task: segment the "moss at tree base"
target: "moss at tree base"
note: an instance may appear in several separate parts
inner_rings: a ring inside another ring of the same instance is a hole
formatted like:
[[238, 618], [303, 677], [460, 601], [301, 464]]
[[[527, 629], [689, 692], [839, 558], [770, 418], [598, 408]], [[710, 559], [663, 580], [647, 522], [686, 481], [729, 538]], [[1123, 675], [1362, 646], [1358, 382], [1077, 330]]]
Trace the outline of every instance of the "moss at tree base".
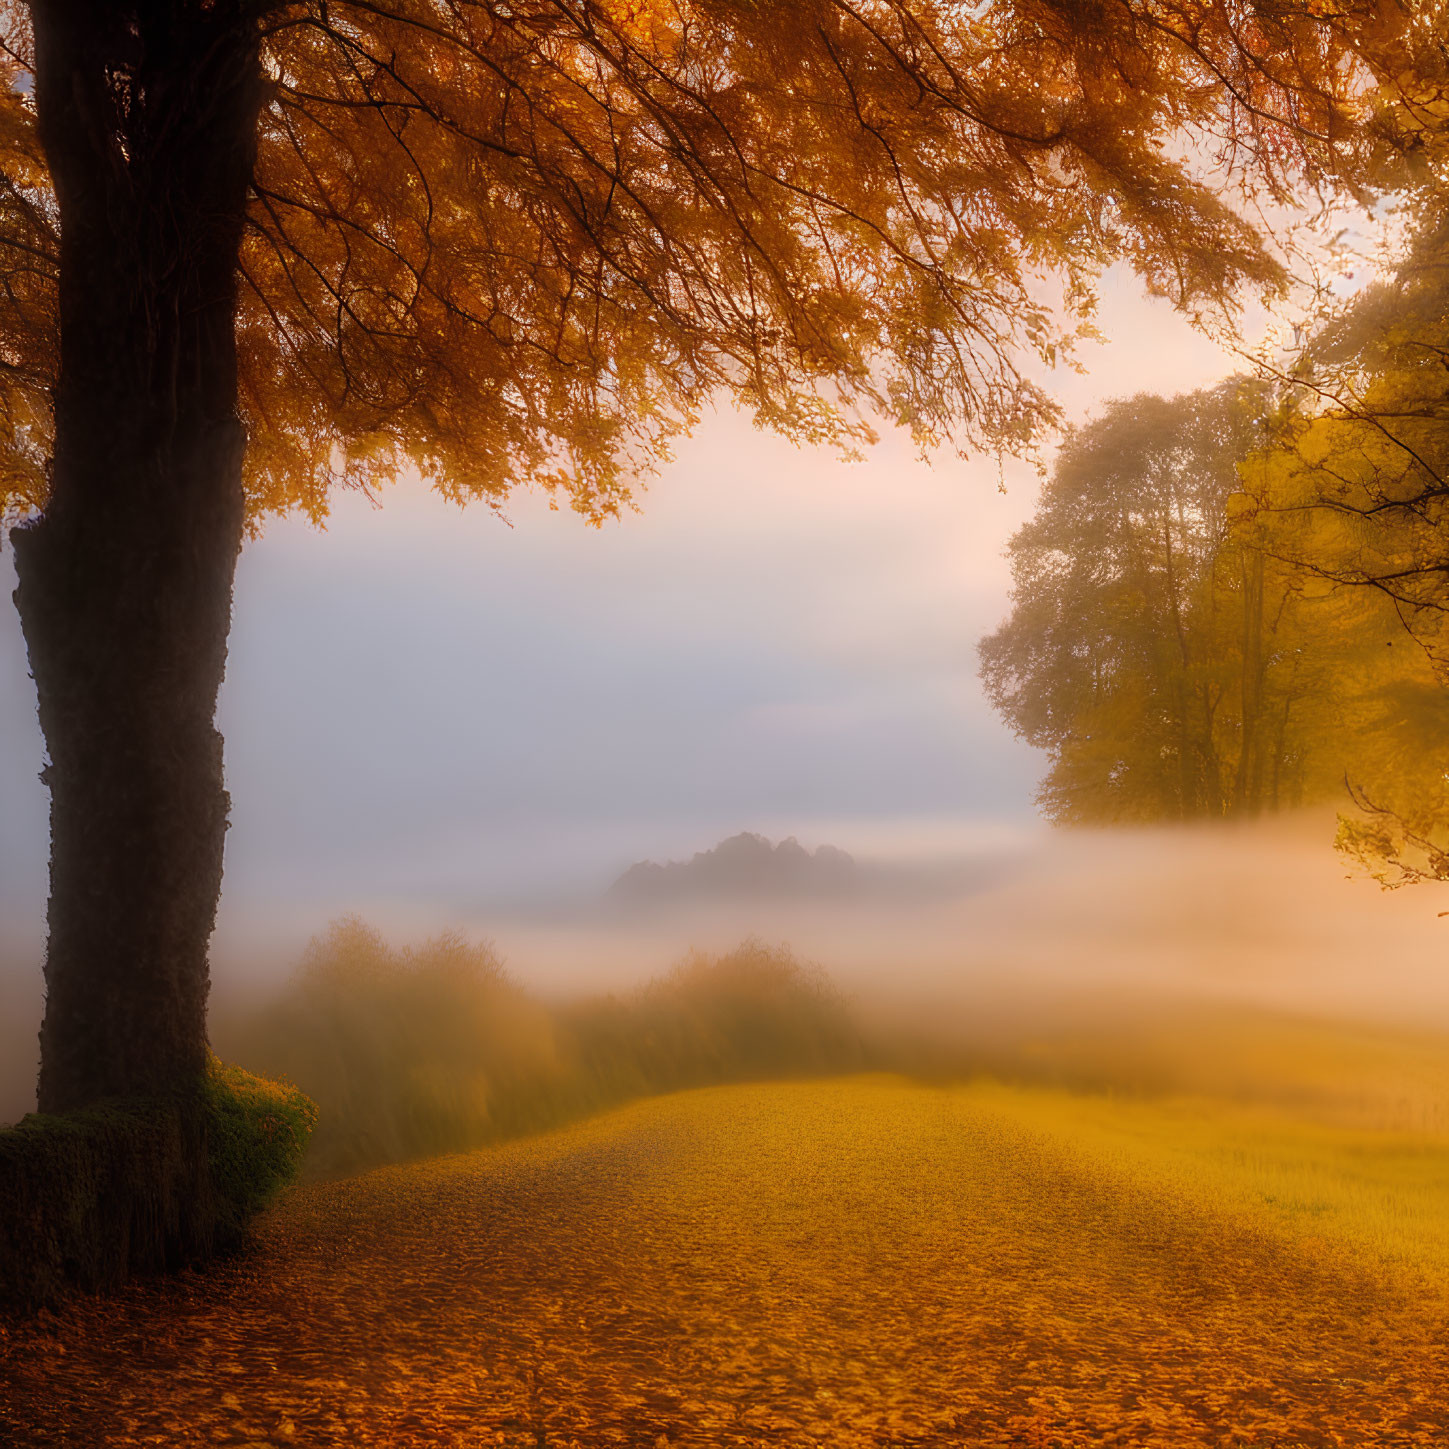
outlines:
[[63, 1115], [32, 1115], [0, 1134], [0, 1303], [25, 1311], [55, 1302], [71, 1289], [112, 1289], [133, 1275], [198, 1262], [242, 1239], [248, 1221], [294, 1177], [316, 1110], [300, 1092], [213, 1061], [199, 1092], [172, 1100], [112, 1101]]

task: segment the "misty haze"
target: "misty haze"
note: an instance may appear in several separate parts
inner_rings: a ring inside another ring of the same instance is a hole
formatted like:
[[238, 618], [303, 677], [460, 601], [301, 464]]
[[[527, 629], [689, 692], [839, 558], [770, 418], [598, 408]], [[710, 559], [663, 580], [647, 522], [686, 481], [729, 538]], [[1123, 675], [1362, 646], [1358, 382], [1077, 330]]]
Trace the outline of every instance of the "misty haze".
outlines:
[[1440, 5], [866, 0], [780, 5], [185, 0], [0, 4], [0, 595], [0, 923], [0, 1445], [800, 1449], [1304, 1449], [1449, 1441], [1449, 124], [1449, 21]]

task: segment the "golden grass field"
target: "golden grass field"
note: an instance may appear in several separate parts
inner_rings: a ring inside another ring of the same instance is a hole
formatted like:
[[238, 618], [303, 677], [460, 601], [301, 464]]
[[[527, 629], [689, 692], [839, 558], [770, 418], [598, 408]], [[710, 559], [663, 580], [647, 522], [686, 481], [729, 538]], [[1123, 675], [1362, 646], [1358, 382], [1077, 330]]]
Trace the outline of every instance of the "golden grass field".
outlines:
[[888, 1076], [714, 1088], [643, 1101], [548, 1136], [296, 1190], [266, 1219], [257, 1253], [9, 1329], [0, 1358], [0, 1442], [27, 1445], [723, 1445], [1320, 1446], [1449, 1444], [1449, 1143], [1435, 1114], [1438, 1068], [1428, 1055], [1383, 1092], [1311, 1090], [1275, 1104], [1236, 1102], [1231, 1088], [1151, 1098], [996, 1085], [927, 1086]]

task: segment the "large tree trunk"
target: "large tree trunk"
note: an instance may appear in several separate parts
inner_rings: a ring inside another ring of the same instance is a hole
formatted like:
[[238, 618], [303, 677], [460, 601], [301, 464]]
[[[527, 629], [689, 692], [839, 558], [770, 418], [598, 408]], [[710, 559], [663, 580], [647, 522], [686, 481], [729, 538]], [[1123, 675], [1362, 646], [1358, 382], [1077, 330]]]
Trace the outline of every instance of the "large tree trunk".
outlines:
[[35, 0], [37, 110], [61, 213], [60, 372], [56, 389], [53, 488], [41, 518], [14, 531], [17, 594], [49, 757], [44, 776], [51, 790], [51, 889], [39, 1100], [42, 1111], [67, 1110], [109, 1097], [167, 1094], [197, 1082], [206, 1061], [207, 952], [219, 894], [228, 806], [214, 712], [224, 669], [234, 569], [244, 523], [234, 321], [238, 254], [264, 89], [254, 24], [229, 0]]

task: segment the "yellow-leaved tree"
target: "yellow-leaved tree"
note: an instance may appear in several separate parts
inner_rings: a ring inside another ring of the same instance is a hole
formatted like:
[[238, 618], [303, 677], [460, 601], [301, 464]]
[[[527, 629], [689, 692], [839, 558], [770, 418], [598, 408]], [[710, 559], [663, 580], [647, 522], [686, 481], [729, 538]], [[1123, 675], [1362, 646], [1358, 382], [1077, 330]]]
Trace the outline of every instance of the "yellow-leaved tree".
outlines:
[[589, 518], [608, 516], [712, 393], [730, 395], [765, 424], [806, 442], [862, 440], [874, 414], [933, 442], [1025, 447], [1054, 411], [1018, 359], [1056, 356], [1063, 328], [1036, 279], [1057, 272], [1080, 310], [1102, 265], [1125, 258], [1155, 291], [1193, 308], [1281, 278], [1263, 238], [1189, 162], [1193, 157], [1284, 201], [1301, 180], [1361, 178], [1384, 142], [1383, 87], [1413, 68], [1415, 5], [1387, 0], [1285, 5], [1275, 0], [223, 0], [5, 0], [0, 5], [0, 449], [25, 631], [49, 758], [52, 868], [40, 1100], [46, 1110], [186, 1087], [204, 1067], [207, 970], [228, 806], [213, 710], [224, 667], [233, 571], [249, 517], [297, 507], [321, 516], [334, 483], [383, 480], [413, 467], [451, 496], [495, 501], [523, 480], [553, 489]]
[[1283, 382], [1295, 401], [1272, 447], [1244, 475], [1256, 528], [1307, 589], [1343, 600], [1343, 607], [1378, 613], [1379, 654], [1397, 653], [1401, 681], [1416, 673], [1422, 684], [1400, 689], [1388, 703], [1396, 728], [1382, 736], [1393, 748], [1382, 758], [1356, 760], [1344, 771], [1353, 805], [1340, 820], [1339, 846], [1388, 886], [1449, 877], [1449, 777], [1443, 762], [1444, 715], [1449, 712], [1449, 230], [1445, 213], [1449, 195], [1437, 185], [1420, 190], [1416, 230], [1402, 262], [1313, 335]]
[[[1209, 391], [1168, 399], [1147, 395], [1112, 402], [1098, 419], [1069, 433], [1034, 518], [1010, 540], [1014, 607], [1008, 620], [979, 646], [987, 695], [1016, 732], [1051, 758], [1038, 798], [1052, 819], [1079, 824], [1229, 818], [1344, 798], [1344, 778], [1429, 805], [1444, 792], [1425, 777], [1449, 728], [1449, 697], [1422, 651], [1405, 637], [1391, 596], [1331, 573], [1344, 559], [1345, 514], [1320, 505], [1299, 506], [1307, 488], [1316, 501], [1319, 482], [1302, 458], [1315, 426], [1262, 380], [1238, 378]], [[1330, 454], [1339, 468], [1352, 466], [1346, 449]]]

